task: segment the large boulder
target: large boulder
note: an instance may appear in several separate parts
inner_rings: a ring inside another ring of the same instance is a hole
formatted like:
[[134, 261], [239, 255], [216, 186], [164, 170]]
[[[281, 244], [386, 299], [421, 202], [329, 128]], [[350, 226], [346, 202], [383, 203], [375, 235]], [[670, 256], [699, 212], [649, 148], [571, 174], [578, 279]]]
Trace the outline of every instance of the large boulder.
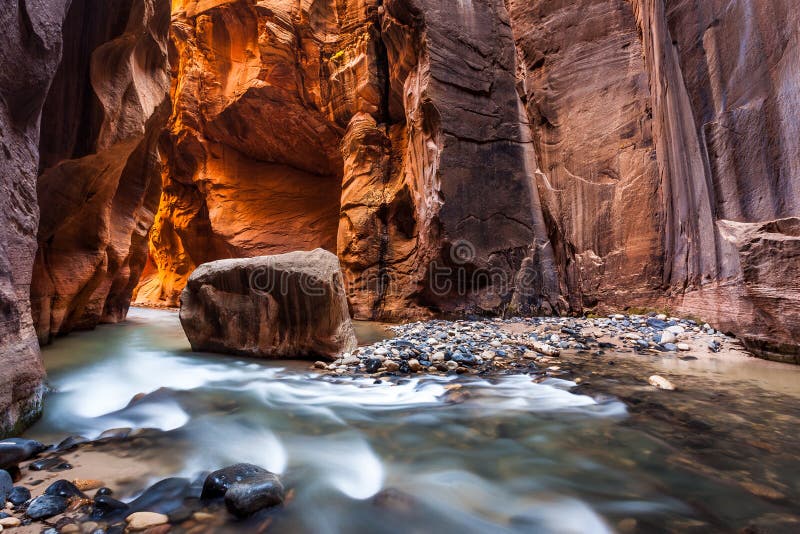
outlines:
[[199, 266], [190, 277], [182, 293], [180, 317], [183, 328], [194, 350], [227, 353], [266, 358], [291, 358], [320, 357], [334, 359], [340, 353], [353, 350], [357, 344], [350, 318], [338, 260], [334, 254], [321, 249], [308, 252], [295, 252], [272, 256], [214, 261]]

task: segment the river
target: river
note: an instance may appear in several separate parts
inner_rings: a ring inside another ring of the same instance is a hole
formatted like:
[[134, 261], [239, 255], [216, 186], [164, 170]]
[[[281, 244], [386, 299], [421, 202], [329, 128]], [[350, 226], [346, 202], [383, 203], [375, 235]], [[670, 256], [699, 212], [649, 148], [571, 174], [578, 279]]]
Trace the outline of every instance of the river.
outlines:
[[[293, 497], [275, 516], [272, 531], [298, 533], [395, 532], [592, 532], [676, 530], [725, 531], [751, 518], [792, 517], [793, 496], [799, 494], [797, 455], [782, 459], [780, 465], [764, 464], [767, 469], [783, 469], [789, 485], [778, 504], [730, 487], [730, 481], [670, 462], [679, 450], [655, 428], [632, 417], [627, 405], [614, 396], [598, 393], [587, 395], [570, 392], [575, 383], [552, 378], [536, 384], [527, 374], [494, 379], [429, 377], [377, 383], [371, 379], [321, 377], [312, 371], [308, 362], [266, 362], [191, 352], [175, 312], [132, 308], [127, 322], [65, 337], [43, 351], [52, 392], [47, 396], [43, 418], [25, 436], [54, 443], [73, 433], [94, 438], [107, 429], [122, 427], [159, 429], [138, 448], [119, 454], [134, 458], [141, 469], [117, 481], [119, 498], [130, 499], [151, 483], [168, 476], [196, 477], [201, 473], [238, 462], [252, 462], [280, 474]], [[797, 415], [780, 413], [793, 429]], [[797, 435], [782, 437], [796, 448]], [[785, 386], [786, 373], [774, 373]], [[709, 503], [731, 503], [698, 506], [707, 496]], [[362, 325], [364, 336], [376, 336]]]

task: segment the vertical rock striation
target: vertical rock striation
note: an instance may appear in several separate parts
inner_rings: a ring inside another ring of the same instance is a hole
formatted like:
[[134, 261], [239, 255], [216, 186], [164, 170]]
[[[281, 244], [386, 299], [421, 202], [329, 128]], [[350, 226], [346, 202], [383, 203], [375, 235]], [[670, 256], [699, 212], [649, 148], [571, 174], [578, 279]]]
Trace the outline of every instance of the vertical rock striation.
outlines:
[[566, 282], [573, 310], [585, 307], [662, 306], [698, 316], [742, 337], [751, 349], [768, 356], [797, 361], [800, 317], [798, 215], [800, 120], [795, 112], [800, 96], [800, 57], [798, 16], [787, 2], [644, 0], [576, 0], [572, 2], [511, 2], [510, 7], [522, 70], [523, 92], [540, 163], [538, 181], [556, 247], [564, 250]]
[[32, 6], [25, 2], [10, 2], [0, 10], [0, 31], [2, 35], [0, 50], [0, 370], [0, 437], [36, 417], [40, 408], [44, 372], [31, 316], [29, 296], [32, 266], [36, 248], [36, 230], [39, 213], [36, 200], [36, 180], [38, 164], [39, 123], [45, 98], [61, 55], [61, 25], [65, 15], [65, 0], [43, 0]]
[[320, 247], [338, 252], [356, 318], [405, 319], [434, 313], [579, 312], [589, 308], [666, 307], [699, 316], [740, 335], [763, 355], [796, 354], [798, 337], [797, 230], [800, 151], [798, 147], [798, 24], [787, 0], [758, 4], [746, 1], [618, 0], [430, 2], [426, 0], [344, 1], [297, 4], [283, 0], [240, 0], [205, 2], [185, 0], [173, 4], [172, 43], [174, 51], [172, 119], [161, 142], [166, 162], [160, 206], [150, 237], [150, 256], [137, 301], [173, 305], [195, 265], [218, 258], [269, 254]]
[[41, 158], [37, 192], [42, 214], [38, 230], [39, 247], [35, 262], [31, 292], [33, 315], [41, 343], [47, 343], [52, 336], [123, 319], [147, 258], [147, 234], [157, 209], [160, 189], [160, 162], [156, 144], [168, 113], [167, 39], [170, 7], [166, 0], [113, 0], [101, 3], [73, 0], [63, 26], [64, 56], [49, 92], [42, 121]]

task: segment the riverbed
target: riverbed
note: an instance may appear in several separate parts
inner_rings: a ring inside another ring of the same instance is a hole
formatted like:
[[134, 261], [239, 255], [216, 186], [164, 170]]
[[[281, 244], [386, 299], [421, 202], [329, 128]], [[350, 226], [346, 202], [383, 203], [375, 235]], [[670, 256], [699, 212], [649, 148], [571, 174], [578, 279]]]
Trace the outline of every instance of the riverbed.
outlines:
[[[796, 449], [800, 417], [800, 374], [794, 366], [758, 362], [751, 376], [739, 361], [636, 359], [629, 355], [585, 361], [573, 354], [562, 354], [562, 367], [570, 372], [559, 378], [511, 374], [499, 377], [417, 376], [384, 379], [324, 375], [313, 370], [309, 362], [266, 362], [191, 352], [174, 311], [133, 308], [127, 322], [65, 337], [43, 351], [52, 391], [46, 398], [44, 416], [25, 436], [51, 444], [75, 433], [93, 439], [112, 428], [134, 428], [135, 446], [124, 440], [69, 458], [82, 478], [94, 472], [124, 500], [133, 498], [151, 483], [171, 476], [194, 477], [236, 462], [251, 462], [281, 475], [292, 498], [271, 516], [270, 532], [315, 533], [374, 532], [587, 532], [732, 531], [755, 525], [773, 532], [800, 530], [800, 453]], [[679, 392], [660, 391], [647, 385], [646, 376], [654, 368], [680, 376]], [[228, 523], [224, 528], [240, 531], [261, 529], [263, 525]], [[377, 335], [373, 327], [361, 325], [362, 337]]]

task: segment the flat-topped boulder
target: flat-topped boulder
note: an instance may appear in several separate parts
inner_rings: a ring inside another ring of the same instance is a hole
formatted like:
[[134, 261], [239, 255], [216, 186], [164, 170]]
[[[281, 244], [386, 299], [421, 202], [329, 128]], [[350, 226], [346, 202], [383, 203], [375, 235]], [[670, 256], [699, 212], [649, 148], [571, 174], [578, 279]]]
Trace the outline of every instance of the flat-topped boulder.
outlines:
[[233, 354], [272, 359], [319, 358], [335, 359], [341, 353], [353, 350], [358, 345], [350, 317], [338, 259], [335, 255], [322, 249], [309, 252], [294, 252], [278, 255], [216, 261], [200, 265], [190, 277], [181, 295], [180, 320], [193, 350]]

